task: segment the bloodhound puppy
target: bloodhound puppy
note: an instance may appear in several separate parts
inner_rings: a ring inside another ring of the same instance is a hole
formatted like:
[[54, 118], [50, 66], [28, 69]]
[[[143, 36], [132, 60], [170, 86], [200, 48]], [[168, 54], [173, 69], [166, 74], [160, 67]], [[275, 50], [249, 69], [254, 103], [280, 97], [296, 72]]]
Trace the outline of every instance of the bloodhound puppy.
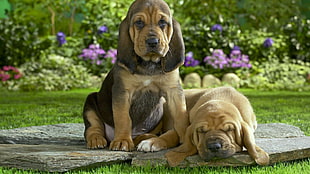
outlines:
[[245, 147], [252, 158], [260, 165], [267, 165], [269, 162], [269, 155], [262, 149], [255, 144], [254, 131], [257, 126], [256, 117], [250, 103], [246, 97], [231, 87], [220, 87], [218, 88], [203, 90], [193, 90], [185, 91], [186, 101], [190, 119], [190, 126], [187, 128], [184, 143], [178, 147], [166, 153], [167, 160], [170, 166], [175, 166], [177, 165], [188, 156], [198, 153], [203, 160], [208, 161], [215, 157], [220, 158], [227, 158], [240, 151]]
[[[110, 144], [108, 149], [113, 150], [131, 151], [142, 140], [138, 147], [138, 150], [145, 151], [156, 151], [175, 146], [181, 141], [182, 142], [188, 122], [185, 98], [182, 88], [180, 84], [178, 67], [184, 63], [184, 45], [179, 23], [174, 20], [167, 4], [161, 0], [136, 0], [130, 7], [126, 17], [120, 24], [117, 61], [105, 79], [99, 92], [92, 93], [87, 98], [84, 106], [83, 115], [85, 126], [85, 130], [84, 135], [87, 143], [87, 147], [91, 149], [103, 148]], [[160, 137], [155, 136], [160, 133]]]

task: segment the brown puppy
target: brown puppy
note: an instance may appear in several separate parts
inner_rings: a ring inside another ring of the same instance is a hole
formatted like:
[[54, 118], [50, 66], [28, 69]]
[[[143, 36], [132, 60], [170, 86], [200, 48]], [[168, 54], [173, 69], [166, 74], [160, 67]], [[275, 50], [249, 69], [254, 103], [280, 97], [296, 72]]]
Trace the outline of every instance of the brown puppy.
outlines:
[[247, 148], [249, 155], [255, 160], [257, 164], [266, 165], [269, 163], [269, 155], [262, 149], [255, 144], [254, 131], [257, 126], [256, 118], [250, 103], [246, 97], [231, 87], [221, 87], [217, 88], [204, 90], [193, 90], [185, 91], [190, 120], [190, 126], [187, 128], [184, 143], [166, 154], [167, 159], [170, 166], [175, 166], [177, 165], [188, 156], [198, 153], [203, 160], [208, 161], [215, 157], [222, 158], [227, 158], [238, 152], [242, 151], [243, 147]]
[[[137, 143], [142, 140], [148, 138], [153, 137], [157, 134], [163, 134], [159, 137], [153, 138], [143, 142], [138, 149], [142, 151], [156, 151], [175, 146], [179, 143], [179, 137], [183, 138], [188, 122], [185, 99], [182, 88], [179, 81], [179, 72], [178, 67], [184, 63], [184, 45], [180, 28], [178, 22], [174, 20], [167, 4], [161, 0], [136, 0], [130, 7], [127, 16], [120, 24], [119, 35], [117, 62], [105, 79], [99, 92], [92, 93], [87, 98], [84, 107], [83, 115], [85, 126], [85, 130], [84, 135], [87, 142], [87, 147], [93, 149], [106, 147], [110, 143], [109, 149], [116, 150], [130, 151], [134, 149], [134, 145], [133, 138], [139, 136]], [[179, 120], [174, 123], [173, 120]]]

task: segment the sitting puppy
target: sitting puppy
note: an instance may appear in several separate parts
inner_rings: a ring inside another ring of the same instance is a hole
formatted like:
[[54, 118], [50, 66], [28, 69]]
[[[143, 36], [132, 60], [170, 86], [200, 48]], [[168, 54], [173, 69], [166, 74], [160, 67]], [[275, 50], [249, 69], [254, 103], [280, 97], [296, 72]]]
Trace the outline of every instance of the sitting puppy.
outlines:
[[269, 155], [262, 149], [255, 144], [254, 131], [257, 126], [256, 118], [250, 103], [246, 97], [231, 87], [220, 87], [218, 88], [203, 90], [189, 90], [185, 91], [190, 120], [190, 125], [186, 131], [185, 140], [183, 144], [167, 153], [166, 154], [167, 159], [170, 166], [175, 166], [177, 165], [188, 156], [198, 153], [203, 160], [208, 161], [215, 157], [220, 158], [227, 158], [238, 152], [242, 151], [243, 147], [246, 147], [249, 154], [259, 165], [267, 165], [269, 162]]
[[[93, 149], [104, 148], [109, 145], [109, 150], [116, 150], [129, 151], [133, 150], [139, 141], [152, 137], [154, 138], [143, 141], [138, 150], [143, 151], [156, 151], [176, 146], [183, 138], [188, 122], [188, 118], [186, 107], [185, 97], [180, 83], [178, 67], [184, 63], [185, 51], [183, 40], [179, 23], [173, 17], [167, 4], [161, 0], [137, 0], [130, 6], [126, 18], [120, 23], [117, 61], [105, 79], [99, 92], [92, 93], [87, 98], [84, 107], [83, 115], [85, 126], [85, 130], [84, 134], [88, 148]], [[159, 137], [154, 137], [156, 133], [162, 135]], [[134, 138], [139, 139], [134, 142]]]

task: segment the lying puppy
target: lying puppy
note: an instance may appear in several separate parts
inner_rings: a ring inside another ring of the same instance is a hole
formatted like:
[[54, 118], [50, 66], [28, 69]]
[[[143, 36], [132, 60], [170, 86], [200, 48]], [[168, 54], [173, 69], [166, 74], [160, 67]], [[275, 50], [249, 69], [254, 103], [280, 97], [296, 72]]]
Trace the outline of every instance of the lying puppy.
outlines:
[[[83, 115], [85, 126], [85, 130], [84, 135], [87, 143], [87, 147], [93, 149], [104, 148], [109, 145], [109, 150], [115, 150], [130, 151], [134, 149], [136, 144], [140, 141], [154, 136], [154, 134], [160, 134], [162, 136], [143, 141], [139, 148], [142, 151], [156, 151], [176, 146], [183, 138], [188, 122], [186, 107], [185, 97], [180, 83], [178, 67], [184, 63], [185, 51], [182, 35], [179, 23], [174, 20], [167, 4], [161, 0], [137, 0], [130, 6], [126, 18], [120, 23], [117, 61], [105, 79], [99, 92], [92, 93], [87, 98], [84, 107]], [[139, 141], [134, 141], [132, 140], [138, 137]]]
[[227, 158], [238, 152], [242, 151], [242, 147], [246, 147], [249, 154], [259, 165], [267, 165], [269, 162], [269, 155], [262, 149], [255, 144], [254, 131], [257, 126], [256, 118], [250, 103], [246, 97], [231, 87], [221, 87], [217, 88], [204, 90], [191, 90], [185, 91], [190, 120], [190, 125], [186, 131], [185, 140], [183, 144], [167, 153], [166, 154], [167, 159], [170, 166], [175, 166], [177, 165], [188, 156], [198, 153], [203, 160], [209, 161], [213, 158]]

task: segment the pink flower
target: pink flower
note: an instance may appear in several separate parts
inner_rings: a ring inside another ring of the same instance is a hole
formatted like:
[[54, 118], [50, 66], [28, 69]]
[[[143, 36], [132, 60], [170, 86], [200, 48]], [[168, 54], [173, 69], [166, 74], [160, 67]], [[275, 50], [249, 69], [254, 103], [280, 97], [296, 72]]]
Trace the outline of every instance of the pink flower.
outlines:
[[1, 70], [0, 68], [0, 80], [4, 82], [10, 80], [12, 78], [16, 79], [16, 80], [22, 77], [22, 75], [17, 68], [16, 68], [12, 66], [3, 66]]
[[14, 79], [20, 79], [22, 76], [22, 74], [15, 74], [14, 77]]
[[2, 81], [6, 81], [10, 79], [11, 76], [8, 74], [1, 74], [0, 78], [1, 78]]
[[13, 67], [10, 66], [3, 66], [3, 70], [6, 71], [12, 70], [10, 69]]

